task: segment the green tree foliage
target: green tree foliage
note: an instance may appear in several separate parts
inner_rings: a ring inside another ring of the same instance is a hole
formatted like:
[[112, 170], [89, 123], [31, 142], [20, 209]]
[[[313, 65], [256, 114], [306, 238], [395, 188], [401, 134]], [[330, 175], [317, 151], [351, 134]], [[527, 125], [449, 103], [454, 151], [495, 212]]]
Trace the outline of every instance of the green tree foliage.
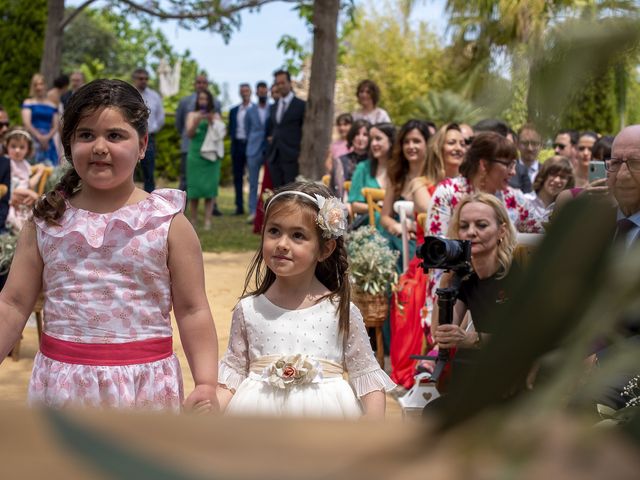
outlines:
[[598, 77], [590, 79], [583, 88], [575, 92], [563, 114], [559, 123], [564, 128], [571, 128], [579, 131], [592, 130], [602, 134], [615, 134], [619, 129], [619, 120], [616, 114], [617, 101], [614, 88], [615, 76], [614, 71], [610, 69]]
[[30, 80], [33, 74], [38, 72], [43, 45], [44, 32], [47, 12], [46, 8], [47, 0], [35, 0], [27, 2], [16, 0], [0, 0], [0, 46], [0, 79], [2, 79], [2, 88], [0, 88], [0, 103], [8, 112], [13, 123], [20, 123], [20, 105], [23, 100], [28, 97]]
[[388, 111], [393, 121], [399, 124], [407, 120], [415, 111], [415, 102], [417, 98], [423, 98], [431, 89], [440, 90], [447, 84], [447, 76], [443, 68], [443, 51], [437, 39], [424, 22], [413, 25], [407, 24], [398, 12], [396, 4], [385, 3], [382, 7], [378, 2], [369, 2], [358, 8], [355, 14], [356, 28], [350, 31], [343, 41], [347, 47], [341, 58], [342, 65], [339, 69], [340, 86], [343, 90], [340, 107], [344, 111], [352, 111], [356, 105], [355, 91], [357, 82], [368, 77], [379, 85], [381, 92], [380, 106]]

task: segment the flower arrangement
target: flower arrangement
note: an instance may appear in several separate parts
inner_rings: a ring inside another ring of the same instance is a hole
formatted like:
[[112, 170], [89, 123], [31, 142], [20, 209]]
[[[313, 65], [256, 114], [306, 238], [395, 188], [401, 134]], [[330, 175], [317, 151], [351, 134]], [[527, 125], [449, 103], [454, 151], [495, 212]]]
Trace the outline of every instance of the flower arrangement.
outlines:
[[16, 248], [17, 241], [18, 237], [15, 235], [7, 233], [8, 234], [0, 234], [0, 275], [7, 273], [11, 264]]
[[396, 284], [398, 280], [398, 274], [396, 268], [399, 253], [391, 250], [383, 236], [373, 227], [360, 228], [348, 234], [347, 239], [347, 249], [349, 257], [352, 286], [356, 292], [373, 295], [387, 294]]
[[283, 389], [296, 385], [303, 385], [309, 383], [317, 383], [322, 379], [321, 368], [318, 363], [300, 354], [292, 356], [283, 356], [264, 369], [262, 378], [270, 384], [275, 387]]

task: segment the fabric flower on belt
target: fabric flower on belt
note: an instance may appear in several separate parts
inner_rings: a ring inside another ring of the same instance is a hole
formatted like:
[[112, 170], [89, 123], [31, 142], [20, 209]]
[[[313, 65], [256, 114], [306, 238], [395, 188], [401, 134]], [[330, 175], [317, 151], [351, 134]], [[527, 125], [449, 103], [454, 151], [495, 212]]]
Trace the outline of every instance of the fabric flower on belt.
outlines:
[[316, 194], [316, 199], [319, 209], [317, 219], [317, 223], [323, 231], [323, 238], [338, 238], [346, 233], [348, 224], [347, 217], [347, 213], [344, 208], [343, 204], [338, 198], [334, 197], [326, 198]]
[[295, 385], [302, 385], [312, 383], [319, 383], [322, 379], [322, 369], [319, 363], [300, 354], [293, 356], [283, 356], [264, 369], [262, 379], [277, 388], [285, 389]]

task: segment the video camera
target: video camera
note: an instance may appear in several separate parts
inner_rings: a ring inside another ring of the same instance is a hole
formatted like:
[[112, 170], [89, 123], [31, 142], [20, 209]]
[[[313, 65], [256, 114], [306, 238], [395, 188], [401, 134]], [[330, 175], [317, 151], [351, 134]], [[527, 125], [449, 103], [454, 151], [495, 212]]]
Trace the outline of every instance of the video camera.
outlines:
[[422, 267], [425, 272], [430, 269], [440, 269], [453, 271], [461, 277], [468, 275], [472, 271], [471, 260], [471, 242], [469, 241], [446, 239], [433, 236], [426, 236], [424, 243], [416, 253], [417, 257], [423, 260]]

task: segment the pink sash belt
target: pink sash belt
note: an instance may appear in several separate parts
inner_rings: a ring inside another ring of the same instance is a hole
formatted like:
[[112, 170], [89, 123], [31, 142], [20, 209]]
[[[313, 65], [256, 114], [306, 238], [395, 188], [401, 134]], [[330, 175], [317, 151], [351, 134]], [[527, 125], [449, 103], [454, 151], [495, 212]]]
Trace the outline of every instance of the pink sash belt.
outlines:
[[122, 343], [81, 343], [62, 340], [55, 338], [43, 333], [41, 337], [40, 352], [47, 357], [64, 363], [100, 366], [117, 366], [147, 363], [165, 359], [173, 354], [172, 343], [172, 337], [167, 337]]

